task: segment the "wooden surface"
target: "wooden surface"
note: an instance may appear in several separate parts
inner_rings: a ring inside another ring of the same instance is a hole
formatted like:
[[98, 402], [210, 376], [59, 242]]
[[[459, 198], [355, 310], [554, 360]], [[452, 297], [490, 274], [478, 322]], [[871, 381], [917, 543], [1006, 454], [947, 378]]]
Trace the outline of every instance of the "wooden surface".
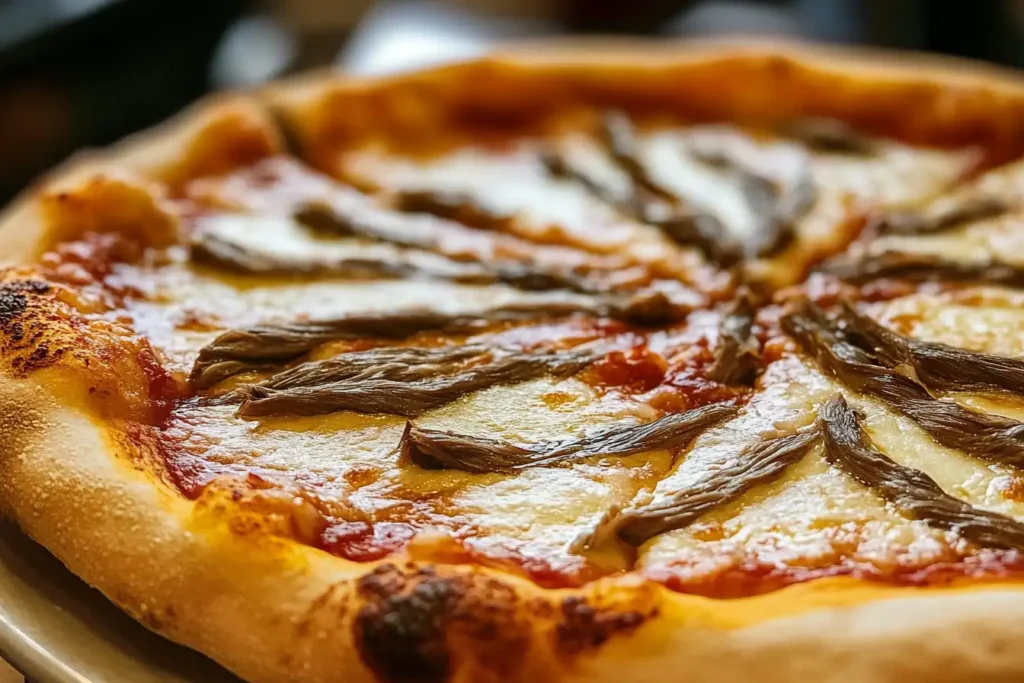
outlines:
[[21, 676], [2, 660], [0, 660], [0, 683], [23, 683], [23, 679]]

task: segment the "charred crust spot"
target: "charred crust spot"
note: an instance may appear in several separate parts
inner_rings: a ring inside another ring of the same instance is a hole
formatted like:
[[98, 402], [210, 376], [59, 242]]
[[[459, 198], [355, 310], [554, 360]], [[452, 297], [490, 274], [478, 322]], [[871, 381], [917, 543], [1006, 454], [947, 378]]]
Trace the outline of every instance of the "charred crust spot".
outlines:
[[445, 632], [454, 608], [462, 596], [461, 588], [453, 581], [424, 574], [407, 579], [394, 565], [383, 565], [359, 581], [359, 591], [369, 602], [358, 613], [355, 624], [355, 639], [364, 662], [382, 680], [394, 683], [440, 681], [448, 680], [452, 664]]
[[18, 334], [19, 338], [24, 334], [17, 322], [28, 307], [30, 295], [43, 295], [50, 291], [50, 287], [47, 283], [36, 280], [17, 280], [0, 285], [0, 330], [11, 336]]
[[354, 624], [354, 637], [362, 659], [380, 680], [392, 683], [430, 683], [451, 680], [455, 671], [465, 666], [497, 678], [507, 677], [519, 667], [530, 641], [530, 626], [519, 613], [518, 597], [512, 587], [498, 580], [479, 574], [440, 575], [435, 569], [411, 566], [402, 568], [386, 563], [361, 579], [357, 588], [365, 603], [356, 616]]
[[575, 655], [585, 651], [597, 648], [614, 636], [632, 632], [647, 620], [657, 614], [656, 608], [646, 612], [635, 610], [621, 610], [596, 606], [583, 597], [571, 596], [563, 599], [560, 606], [561, 620], [555, 629], [556, 649], [560, 654]]
[[19, 279], [0, 283], [0, 350], [22, 353], [12, 354], [8, 361], [12, 368], [24, 372], [47, 365], [58, 357], [64, 349], [54, 348], [45, 340], [45, 335], [42, 330], [37, 329], [36, 320], [38, 316], [33, 307], [33, 298], [48, 294], [51, 288], [49, 284], [43, 281], [28, 279]]

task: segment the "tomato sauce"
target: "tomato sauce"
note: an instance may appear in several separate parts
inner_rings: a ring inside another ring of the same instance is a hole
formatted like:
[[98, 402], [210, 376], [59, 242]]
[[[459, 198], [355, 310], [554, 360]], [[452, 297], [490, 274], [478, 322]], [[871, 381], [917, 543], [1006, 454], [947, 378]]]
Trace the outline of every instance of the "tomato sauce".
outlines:
[[971, 555], [966, 555], [949, 561], [882, 568], [867, 563], [836, 558], [835, 564], [813, 567], [790, 566], [755, 562], [741, 562], [711, 574], [690, 576], [687, 567], [667, 565], [643, 571], [644, 575], [677, 592], [721, 599], [741, 598], [768, 593], [796, 584], [823, 578], [846, 577], [891, 585], [914, 587], [942, 587], [964, 579], [979, 580], [1005, 580], [1009, 578], [1024, 579], [1024, 558], [1016, 551], [986, 551]]
[[338, 556], [356, 562], [364, 562], [378, 560], [404, 548], [416, 533], [417, 529], [413, 525], [402, 522], [377, 522], [372, 524], [361, 522], [339, 522], [329, 525], [321, 535], [317, 547]]

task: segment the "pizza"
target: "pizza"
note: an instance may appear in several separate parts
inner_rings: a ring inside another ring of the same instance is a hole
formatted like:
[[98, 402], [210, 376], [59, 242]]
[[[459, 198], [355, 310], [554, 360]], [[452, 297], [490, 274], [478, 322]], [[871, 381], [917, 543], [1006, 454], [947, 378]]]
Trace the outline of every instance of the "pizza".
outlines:
[[1006, 681], [1023, 676], [1024, 591], [1024, 87], [1017, 75], [961, 61], [761, 44], [597, 44], [527, 46], [473, 62], [373, 80], [320, 73], [250, 93], [219, 95], [154, 131], [72, 161], [31, 188], [6, 211], [0, 232], [0, 511], [146, 627], [208, 655], [249, 681]]

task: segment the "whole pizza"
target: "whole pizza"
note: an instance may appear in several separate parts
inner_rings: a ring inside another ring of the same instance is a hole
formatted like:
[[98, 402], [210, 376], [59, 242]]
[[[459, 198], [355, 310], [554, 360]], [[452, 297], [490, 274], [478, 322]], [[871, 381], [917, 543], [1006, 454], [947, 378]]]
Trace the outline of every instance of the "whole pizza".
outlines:
[[837, 52], [812, 47], [586, 44], [531, 48], [430, 71], [367, 81], [323, 73], [253, 93], [217, 97], [139, 139], [74, 160], [19, 198], [0, 225], [0, 511], [146, 627], [206, 654], [254, 682], [716, 681], [1010, 681], [1024, 678], [1024, 82], [1015, 73], [929, 58]]

